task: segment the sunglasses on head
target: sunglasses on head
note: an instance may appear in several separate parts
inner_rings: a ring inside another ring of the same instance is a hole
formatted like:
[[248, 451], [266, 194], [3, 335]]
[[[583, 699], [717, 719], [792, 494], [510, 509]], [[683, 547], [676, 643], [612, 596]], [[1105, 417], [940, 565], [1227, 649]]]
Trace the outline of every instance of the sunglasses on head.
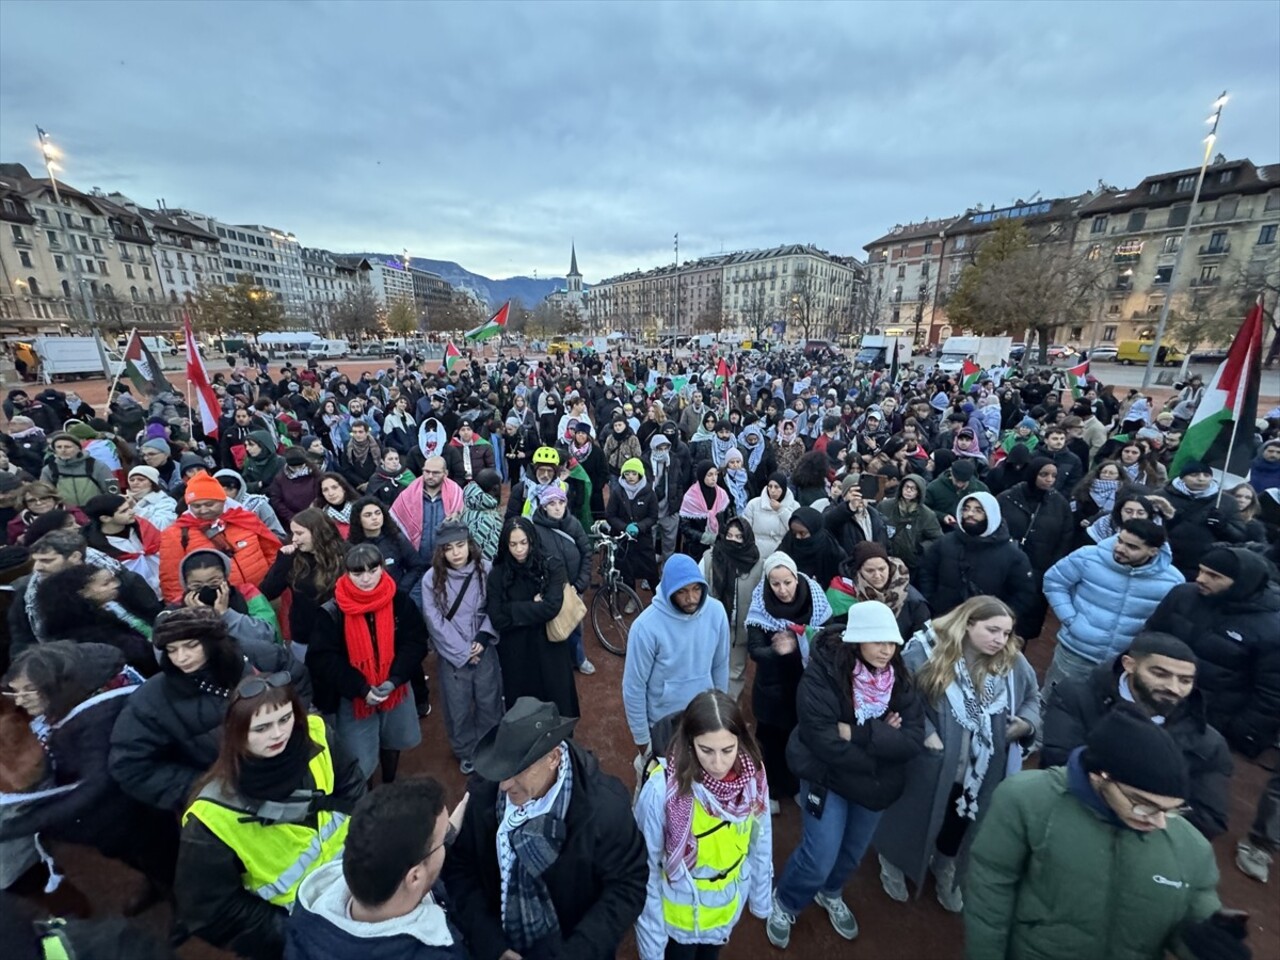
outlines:
[[249, 698], [257, 696], [270, 689], [286, 687], [292, 682], [292, 676], [286, 671], [280, 671], [269, 674], [259, 674], [244, 678], [235, 688], [234, 695], [238, 698]]

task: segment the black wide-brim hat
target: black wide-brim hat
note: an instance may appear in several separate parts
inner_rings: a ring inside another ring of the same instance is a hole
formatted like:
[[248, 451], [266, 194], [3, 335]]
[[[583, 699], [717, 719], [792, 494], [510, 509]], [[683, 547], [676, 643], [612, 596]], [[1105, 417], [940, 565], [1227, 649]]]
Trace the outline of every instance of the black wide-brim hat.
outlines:
[[532, 697], [520, 697], [498, 724], [482, 737], [476, 748], [473, 760], [475, 771], [486, 780], [496, 783], [512, 778], [548, 754], [574, 731], [579, 718], [562, 718], [555, 706]]

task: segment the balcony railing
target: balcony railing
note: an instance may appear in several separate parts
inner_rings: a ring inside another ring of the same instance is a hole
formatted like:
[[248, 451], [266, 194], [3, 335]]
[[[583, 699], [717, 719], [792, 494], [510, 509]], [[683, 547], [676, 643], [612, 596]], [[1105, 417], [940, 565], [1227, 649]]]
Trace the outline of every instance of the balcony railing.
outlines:
[[1214, 244], [1202, 245], [1199, 249], [1199, 255], [1203, 257], [1224, 256], [1230, 251], [1230, 242], [1225, 242], [1220, 244]]
[[1221, 281], [1221, 277], [1216, 276], [1208, 278], [1193, 278], [1190, 283], [1190, 287], [1206, 287], [1218, 285]]

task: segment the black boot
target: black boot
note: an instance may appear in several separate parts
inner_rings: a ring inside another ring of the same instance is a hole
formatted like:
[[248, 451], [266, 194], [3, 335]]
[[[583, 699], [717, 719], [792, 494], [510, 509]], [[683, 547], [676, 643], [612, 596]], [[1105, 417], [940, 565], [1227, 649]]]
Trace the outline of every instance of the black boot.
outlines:
[[400, 750], [379, 750], [382, 779], [383, 784], [391, 783], [395, 781], [400, 755]]

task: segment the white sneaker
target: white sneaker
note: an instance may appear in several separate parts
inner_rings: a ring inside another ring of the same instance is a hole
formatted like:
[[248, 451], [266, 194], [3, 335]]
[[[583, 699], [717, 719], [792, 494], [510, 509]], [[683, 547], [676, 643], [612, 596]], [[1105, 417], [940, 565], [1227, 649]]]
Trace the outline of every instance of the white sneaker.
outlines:
[[1240, 841], [1237, 846], [1236, 863], [1239, 869], [1249, 877], [1263, 883], [1267, 883], [1269, 878], [1269, 872], [1273, 859], [1272, 855], [1268, 852], [1248, 841]]
[[906, 902], [909, 897], [904, 875], [902, 871], [880, 855], [879, 859], [881, 884], [886, 894], [892, 899], [898, 902]]
[[829, 896], [820, 892], [814, 898], [815, 902], [825, 910], [835, 931], [843, 938], [847, 940], [853, 940], [858, 936], [859, 928], [856, 919], [849, 908], [840, 895]]
[[948, 912], [959, 913], [963, 911], [963, 897], [956, 878], [956, 863], [955, 858], [935, 855], [931, 862], [931, 868], [934, 874], [936, 882], [936, 893], [938, 901]]
[[772, 945], [780, 949], [786, 949], [789, 944], [791, 929], [795, 922], [796, 917], [785, 911], [780, 905], [775, 891], [772, 902], [771, 912], [766, 922], [766, 935]]
[[581, 665], [578, 666], [577, 670], [584, 675], [591, 675], [595, 673], [596, 669], [589, 659], [584, 659]]
[[780, 815], [780, 805], [779, 801], [770, 798], [769, 804], [770, 810], [770, 815], [775, 816]]

